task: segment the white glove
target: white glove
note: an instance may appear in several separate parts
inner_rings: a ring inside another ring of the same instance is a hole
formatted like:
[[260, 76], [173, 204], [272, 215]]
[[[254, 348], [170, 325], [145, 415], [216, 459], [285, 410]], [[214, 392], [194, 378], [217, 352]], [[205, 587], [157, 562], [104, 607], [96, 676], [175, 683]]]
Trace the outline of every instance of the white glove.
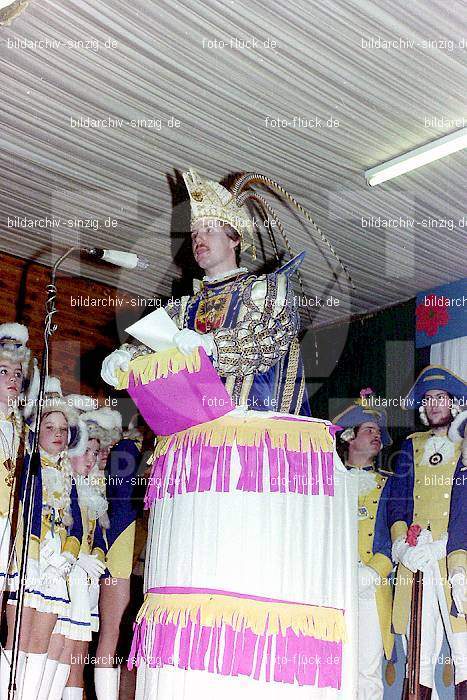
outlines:
[[429, 544], [425, 545], [430, 550], [433, 560], [436, 561], [446, 557], [446, 551], [448, 536], [446, 532], [440, 539], [434, 541]]
[[449, 579], [452, 589], [452, 597], [459, 616], [465, 617], [464, 609], [467, 607], [467, 582], [466, 573], [463, 568], [458, 567]]
[[417, 568], [423, 571], [427, 570], [434, 563], [446, 556], [447, 534], [445, 534], [438, 540], [425, 543], [418, 542], [416, 546], [412, 548], [414, 550], [414, 554], [410, 556], [413, 563], [417, 565]]
[[50, 558], [55, 555], [56, 549], [54, 545], [50, 539], [44, 539], [40, 545], [40, 560], [41, 568], [43, 569], [50, 565]]
[[183, 329], [174, 334], [173, 341], [180, 352], [181, 352], [185, 355], [189, 355], [197, 347], [203, 347], [207, 355], [212, 355], [214, 351], [214, 341], [212, 333], [205, 334], [201, 334], [195, 331], [188, 329]]
[[131, 354], [127, 350], [119, 349], [113, 352], [104, 359], [101, 370], [101, 376], [104, 381], [112, 386], [116, 387], [118, 383], [115, 370], [120, 369], [124, 371], [128, 370], [131, 358]]
[[392, 546], [392, 560], [397, 564], [401, 563], [409, 547], [408, 543], [405, 542], [405, 537], [398, 537], [394, 542]]
[[379, 575], [372, 567], [359, 563], [358, 570], [358, 585], [359, 597], [363, 599], [370, 599], [374, 593], [377, 585], [379, 583], [380, 579]]
[[97, 555], [91, 555], [83, 553], [80, 553], [77, 561], [77, 565], [81, 567], [91, 578], [98, 579], [103, 574], [105, 570], [105, 565], [97, 557]]
[[411, 546], [405, 542], [405, 538], [401, 537], [396, 540], [393, 544], [392, 551], [392, 557], [395, 562], [401, 564], [414, 573], [418, 570], [424, 570], [433, 560], [430, 551], [425, 549], [426, 545], [422, 544], [418, 544], [415, 546]]
[[68, 576], [73, 566], [76, 562], [76, 558], [68, 552], [64, 552], [63, 554], [59, 554], [55, 553], [49, 558], [49, 567], [55, 570], [60, 577], [65, 578]]

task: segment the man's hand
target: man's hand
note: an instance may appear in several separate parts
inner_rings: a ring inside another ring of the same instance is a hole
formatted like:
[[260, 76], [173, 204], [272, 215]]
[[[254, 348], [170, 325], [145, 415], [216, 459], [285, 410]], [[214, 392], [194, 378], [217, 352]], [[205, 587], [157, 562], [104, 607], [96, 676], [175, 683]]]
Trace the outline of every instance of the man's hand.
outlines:
[[205, 334], [201, 334], [195, 331], [188, 329], [183, 329], [174, 334], [173, 338], [174, 344], [183, 355], [190, 355], [196, 347], [203, 347], [207, 355], [212, 355], [214, 350], [214, 342], [212, 333]]
[[104, 381], [112, 386], [116, 387], [118, 383], [116, 372], [117, 368], [123, 371], [127, 371], [129, 367], [129, 363], [131, 359], [131, 355], [127, 350], [119, 349], [113, 352], [104, 359], [101, 370], [101, 376]]

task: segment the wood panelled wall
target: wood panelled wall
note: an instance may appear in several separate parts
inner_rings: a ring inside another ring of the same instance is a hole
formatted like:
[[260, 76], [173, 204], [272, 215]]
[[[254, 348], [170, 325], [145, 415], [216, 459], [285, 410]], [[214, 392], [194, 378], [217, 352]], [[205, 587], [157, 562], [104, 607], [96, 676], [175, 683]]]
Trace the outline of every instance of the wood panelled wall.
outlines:
[[[103, 358], [111, 351], [127, 339], [124, 329], [143, 315], [144, 310], [138, 297], [104, 284], [97, 283], [85, 278], [59, 273], [57, 284], [58, 292], [56, 322], [59, 328], [52, 338], [50, 367], [49, 373], [60, 377], [64, 394], [81, 393], [98, 397], [101, 403], [114, 404], [118, 398], [118, 407], [126, 417], [130, 416], [134, 406], [124, 392], [114, 392], [100, 377], [100, 369]], [[49, 281], [50, 269], [0, 252], [0, 323], [18, 321], [28, 326], [30, 338], [29, 344], [36, 356], [40, 356], [42, 349], [46, 292], [46, 286]]]

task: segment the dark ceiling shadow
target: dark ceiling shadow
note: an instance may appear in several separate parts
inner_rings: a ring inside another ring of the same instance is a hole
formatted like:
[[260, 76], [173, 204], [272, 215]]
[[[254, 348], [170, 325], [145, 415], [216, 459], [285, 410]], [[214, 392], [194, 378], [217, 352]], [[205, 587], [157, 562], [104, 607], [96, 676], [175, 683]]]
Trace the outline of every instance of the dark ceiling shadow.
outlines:
[[176, 298], [192, 293], [192, 278], [201, 278], [204, 273], [196, 263], [192, 253], [190, 231], [190, 205], [187, 190], [180, 170], [174, 170], [174, 175], [168, 173], [166, 177], [169, 185], [172, 197], [172, 213], [170, 227], [170, 235], [172, 259], [180, 271], [179, 277], [171, 282], [171, 295]]

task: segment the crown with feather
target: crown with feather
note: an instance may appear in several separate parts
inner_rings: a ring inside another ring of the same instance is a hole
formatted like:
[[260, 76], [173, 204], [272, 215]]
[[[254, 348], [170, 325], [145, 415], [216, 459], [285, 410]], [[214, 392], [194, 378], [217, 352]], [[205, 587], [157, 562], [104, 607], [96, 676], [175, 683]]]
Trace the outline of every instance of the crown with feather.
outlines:
[[[287, 190], [274, 180], [259, 173], [244, 173], [237, 178], [229, 190], [215, 181], [203, 179], [193, 168], [182, 175], [189, 194], [191, 207], [191, 225], [202, 219], [218, 220], [229, 224], [240, 234], [240, 248], [242, 252], [251, 250], [252, 257], [256, 259], [256, 249], [254, 241], [254, 223], [247, 206], [247, 202], [256, 206], [262, 213], [276, 258], [279, 262], [280, 257], [271, 222], [275, 223], [281, 234], [291, 259], [295, 256], [283, 226], [275, 210], [263, 195], [251, 186], [262, 185], [281, 197], [296, 208], [312, 226], [339, 264], [352, 287], [354, 286], [348, 270], [328, 239], [322, 232], [309, 213]], [[297, 268], [297, 275], [303, 292], [305, 292], [300, 274]]]

